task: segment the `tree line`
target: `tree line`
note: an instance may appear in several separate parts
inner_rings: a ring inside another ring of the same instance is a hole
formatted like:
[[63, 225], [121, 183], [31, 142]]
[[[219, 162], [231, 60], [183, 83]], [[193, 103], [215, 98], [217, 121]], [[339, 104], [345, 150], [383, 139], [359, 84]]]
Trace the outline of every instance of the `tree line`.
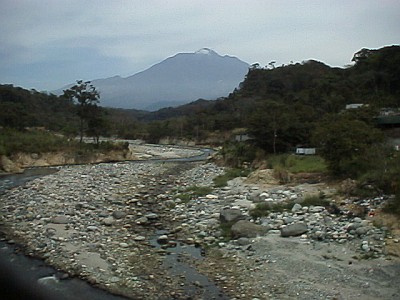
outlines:
[[[362, 49], [353, 55], [353, 65], [342, 68], [333, 68], [314, 60], [272, 68], [263, 68], [256, 64], [251, 67], [240, 86], [227, 96], [213, 101], [200, 100], [175, 108], [165, 108], [155, 112], [101, 108], [101, 94], [88, 82], [79, 81], [61, 96], [26, 90], [8, 85], [0, 85], [0, 126], [22, 129], [28, 127], [39, 126], [71, 136], [92, 136], [98, 141], [99, 136], [115, 136], [132, 139], [142, 139], [155, 144], [164, 138], [187, 140], [218, 145], [226, 143], [237, 130], [247, 133], [252, 138], [249, 144], [267, 153], [283, 153], [299, 145], [318, 146], [328, 159], [333, 155], [334, 149], [338, 149], [335, 159], [341, 156], [341, 148], [358, 149], [356, 153], [361, 153], [361, 145], [343, 145], [337, 148], [338, 141], [326, 140], [330, 132], [341, 132], [342, 137], [354, 130], [358, 133], [348, 138], [355, 143], [358, 136], [367, 137], [366, 141], [379, 141], [381, 132], [375, 130], [373, 119], [383, 107], [398, 108], [400, 99], [400, 46], [390, 46], [376, 50]], [[343, 112], [346, 104], [362, 103], [368, 106], [353, 112]], [[324, 147], [330, 149], [328, 154]]]

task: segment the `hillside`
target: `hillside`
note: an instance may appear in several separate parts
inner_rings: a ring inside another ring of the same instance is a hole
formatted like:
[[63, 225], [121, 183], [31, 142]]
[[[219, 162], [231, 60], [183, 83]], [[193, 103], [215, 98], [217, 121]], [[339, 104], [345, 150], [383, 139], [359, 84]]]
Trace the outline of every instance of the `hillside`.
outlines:
[[[392, 46], [374, 50], [362, 49], [354, 55], [354, 65], [346, 68], [332, 68], [319, 61], [310, 61], [273, 68], [261, 68], [255, 65], [250, 68], [237, 89], [232, 89], [226, 97], [210, 101], [202, 99], [177, 107], [164, 108], [154, 112], [120, 109], [106, 109], [109, 125], [103, 134], [118, 135], [122, 137], [142, 138], [154, 141], [164, 137], [204, 140], [210, 135], [231, 131], [236, 128], [246, 128], [259, 140], [271, 140], [265, 136], [271, 136], [271, 131], [278, 130], [280, 137], [277, 146], [279, 151], [284, 151], [298, 144], [309, 144], [316, 123], [326, 115], [338, 113], [344, 109], [346, 104], [361, 103], [370, 105], [371, 114], [378, 113], [379, 108], [386, 107], [398, 108], [400, 104], [400, 46]], [[49, 129], [67, 132], [75, 132], [77, 120], [72, 103], [64, 98], [26, 90], [8, 85], [3, 85], [0, 89], [0, 125], [20, 128], [32, 126], [43, 126]], [[264, 149], [271, 151], [271, 144], [260, 144]], [[99, 105], [105, 105], [102, 93]], [[281, 117], [273, 120], [273, 116]]]

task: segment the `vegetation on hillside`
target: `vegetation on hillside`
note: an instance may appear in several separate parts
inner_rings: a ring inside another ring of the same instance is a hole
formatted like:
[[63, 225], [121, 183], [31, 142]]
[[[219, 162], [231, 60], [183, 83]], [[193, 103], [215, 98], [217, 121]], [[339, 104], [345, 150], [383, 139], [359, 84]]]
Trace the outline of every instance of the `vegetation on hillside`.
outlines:
[[[221, 156], [224, 162], [234, 168], [279, 154], [291, 152], [298, 145], [316, 147], [331, 174], [338, 177], [349, 177], [372, 183], [380, 190], [399, 194], [400, 179], [399, 154], [385, 144], [385, 132], [376, 126], [374, 119], [382, 108], [400, 109], [400, 46], [390, 46], [375, 50], [362, 49], [353, 56], [354, 65], [343, 68], [333, 68], [314, 60], [276, 67], [272, 64], [264, 68], [256, 64], [251, 67], [240, 86], [226, 97], [211, 101], [201, 100], [176, 108], [166, 108], [153, 113], [135, 110], [101, 109], [101, 113], [94, 114], [88, 108], [97, 107], [98, 94], [92, 94], [94, 102], [88, 105], [82, 115], [79, 99], [68, 93], [63, 97], [26, 90], [8, 85], [0, 85], [0, 125], [3, 131], [11, 129], [27, 133], [27, 128], [38, 127], [70, 137], [83, 133], [95, 137], [113, 135], [123, 138], [140, 139], [155, 143], [166, 138], [173, 140], [186, 140], [222, 146]], [[346, 104], [364, 104], [360, 109], [345, 110]], [[2, 153], [9, 153], [11, 142], [3, 143]], [[287, 169], [291, 159], [287, 158], [286, 166], [280, 168]], [[239, 134], [240, 142], [233, 140]]]

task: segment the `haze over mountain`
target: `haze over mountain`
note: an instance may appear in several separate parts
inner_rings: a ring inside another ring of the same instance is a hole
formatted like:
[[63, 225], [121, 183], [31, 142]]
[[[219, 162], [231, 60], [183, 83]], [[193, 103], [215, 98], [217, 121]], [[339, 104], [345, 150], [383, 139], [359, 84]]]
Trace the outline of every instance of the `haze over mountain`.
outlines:
[[[132, 108], [152, 111], [165, 107], [182, 105], [201, 98], [210, 100], [225, 96], [232, 92], [243, 80], [248, 71], [249, 64], [235, 57], [226, 55], [222, 56], [209, 48], [203, 48], [193, 53], [179, 53], [162, 61], [143, 71], [125, 78], [118, 76], [102, 79], [92, 80], [92, 83], [101, 94], [100, 105], [108, 107], [123, 108]], [[63, 90], [73, 85], [55, 91], [56, 94], [61, 94]]]

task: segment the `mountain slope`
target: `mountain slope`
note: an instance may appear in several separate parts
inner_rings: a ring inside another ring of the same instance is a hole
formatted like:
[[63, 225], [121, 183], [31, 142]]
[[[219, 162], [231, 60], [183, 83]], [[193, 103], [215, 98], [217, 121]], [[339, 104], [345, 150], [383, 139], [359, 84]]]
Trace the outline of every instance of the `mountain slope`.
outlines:
[[146, 70], [125, 78], [117, 76], [104, 79], [93, 80], [92, 83], [100, 92], [101, 96], [101, 105], [110, 107], [143, 109], [148, 110], [156, 110], [163, 107], [176, 106], [196, 100], [200, 98], [207, 99], [215, 99], [219, 97], [226, 96], [231, 92], [243, 81], [248, 69], [249, 65], [235, 57], [227, 56], [222, 56], [207, 48], [204, 48], [194, 53], [180, 53], [166, 59], [159, 63], [154, 65]]

